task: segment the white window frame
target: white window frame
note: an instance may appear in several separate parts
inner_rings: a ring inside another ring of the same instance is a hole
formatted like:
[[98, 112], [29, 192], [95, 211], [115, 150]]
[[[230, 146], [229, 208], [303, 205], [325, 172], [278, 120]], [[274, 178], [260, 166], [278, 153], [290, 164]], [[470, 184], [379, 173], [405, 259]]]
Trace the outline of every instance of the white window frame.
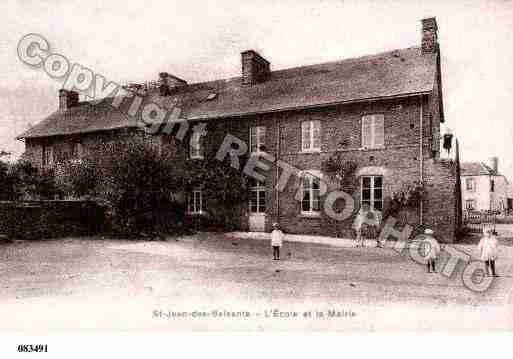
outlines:
[[[300, 204], [301, 215], [308, 216], [319, 216], [321, 209], [321, 197], [323, 186], [322, 178], [315, 173], [309, 172], [305, 172], [300, 174], [301, 197]], [[307, 189], [309, 193], [309, 199], [308, 204], [309, 210], [303, 210], [303, 206], [305, 191], [305, 181], [308, 181], [309, 185]], [[314, 190], [313, 186], [314, 180], [319, 181], [319, 188]], [[315, 202], [318, 202], [318, 210], [313, 210]], [[316, 197], [315, 193], [318, 192], [317, 196], [317, 200], [313, 199]]]
[[189, 142], [189, 158], [192, 159], [204, 159], [203, 151], [202, 138], [203, 133], [200, 131], [194, 131], [191, 135]]
[[[265, 152], [261, 149], [264, 145], [265, 147], [266, 127], [264, 126], [251, 126], [250, 128], [249, 139], [249, 147], [251, 151], [251, 153], [260, 153]], [[255, 131], [255, 136], [256, 143], [253, 143], [253, 131]], [[253, 150], [253, 145], [255, 145], [256, 150]]]
[[252, 211], [252, 198], [250, 194], [249, 203], [249, 210], [250, 214], [255, 215], [263, 215], [266, 213], [267, 209], [267, 205], [266, 201], [265, 203], [263, 212], [260, 204], [260, 200], [263, 192], [264, 200], [265, 201], [267, 193], [265, 185], [259, 183], [258, 185], [251, 187], [250, 191], [252, 192], [256, 192], [256, 207], [257, 211], [256, 212]]
[[465, 202], [465, 209], [468, 211], [475, 210], [476, 206], [476, 200], [474, 199], [467, 199]]
[[[470, 177], [465, 179], [465, 189], [470, 192], [474, 192], [476, 189], [476, 182], [474, 178]], [[470, 183], [470, 187], [469, 185]]]
[[[385, 147], [385, 118], [384, 114], [378, 113], [374, 114], [369, 114], [362, 116], [361, 123], [361, 149], [377, 149]], [[376, 143], [376, 134], [377, 124], [376, 122], [378, 118], [381, 122], [383, 127], [382, 130], [383, 137], [382, 138], [382, 143]], [[370, 120], [370, 143], [368, 144], [365, 143], [366, 134], [365, 129], [365, 122]]]
[[[301, 152], [320, 152], [321, 150], [322, 135], [321, 122], [320, 120], [309, 120], [301, 122]], [[314, 145], [316, 138], [317, 133], [317, 142], [318, 142], [317, 146]], [[305, 147], [305, 143], [309, 144]], [[307, 134], [305, 137], [305, 133]]]
[[53, 147], [50, 145], [45, 145], [43, 146], [42, 147], [42, 166], [44, 167], [48, 167], [53, 165], [54, 159]]
[[[192, 215], [200, 215], [204, 213], [203, 202], [203, 197], [202, 190], [200, 189], [194, 189], [188, 194], [187, 201], [187, 212]], [[199, 209], [197, 205], [197, 200], [199, 196]]]
[[[378, 175], [367, 175], [365, 176], [361, 176], [360, 181], [360, 206], [363, 207], [364, 200], [363, 197], [364, 185], [363, 187], [364, 178], [370, 178], [370, 187], [368, 188], [370, 191], [370, 198], [368, 201], [370, 205], [370, 210], [377, 211], [382, 211], [384, 204], [384, 176]], [[381, 199], [376, 200], [375, 196], [375, 192], [377, 189], [381, 189]], [[381, 187], [375, 187], [375, 178], [381, 178]], [[381, 202], [381, 210], [375, 208], [375, 202]]]

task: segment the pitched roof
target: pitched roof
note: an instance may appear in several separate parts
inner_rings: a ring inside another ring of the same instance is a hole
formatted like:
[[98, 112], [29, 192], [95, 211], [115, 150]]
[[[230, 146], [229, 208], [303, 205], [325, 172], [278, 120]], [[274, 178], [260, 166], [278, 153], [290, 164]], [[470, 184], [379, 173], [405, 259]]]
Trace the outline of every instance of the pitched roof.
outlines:
[[461, 174], [461, 176], [469, 176], [490, 175], [500, 175], [494, 173], [493, 169], [484, 163], [480, 162], [462, 162], [460, 166]]
[[[173, 95], [161, 97], [157, 91], [150, 91], [144, 101], [153, 102], [170, 109], [177, 104], [182, 109], [181, 117], [192, 120], [242, 116], [246, 115], [314, 107], [365, 100], [392, 98], [396, 97], [429, 93], [434, 89], [437, 66], [435, 54], [422, 54], [419, 46], [367, 56], [315, 65], [272, 71], [269, 79], [264, 82], [249, 86], [242, 84], [241, 77], [187, 85]], [[19, 138], [42, 137], [136, 126], [137, 119], [130, 119], [123, 110], [112, 108], [108, 99], [100, 102], [91, 103], [87, 102], [66, 111], [57, 111], [18, 137]]]

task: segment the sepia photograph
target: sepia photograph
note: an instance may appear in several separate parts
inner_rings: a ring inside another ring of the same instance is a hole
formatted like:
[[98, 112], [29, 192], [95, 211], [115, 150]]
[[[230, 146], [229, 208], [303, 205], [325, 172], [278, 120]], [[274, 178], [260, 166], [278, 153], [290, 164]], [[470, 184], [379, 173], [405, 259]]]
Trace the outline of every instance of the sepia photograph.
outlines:
[[[449, 333], [510, 332], [513, 328], [513, 88], [513, 0], [400, 1], [299, 0], [269, 1], [124, 1], [4, 0], [0, 5], [1, 28], [0, 47], [0, 329], [1, 333], [113, 332], [163, 333], [228, 332]], [[8, 349], [13, 353], [52, 353], [51, 344], [18, 340]]]

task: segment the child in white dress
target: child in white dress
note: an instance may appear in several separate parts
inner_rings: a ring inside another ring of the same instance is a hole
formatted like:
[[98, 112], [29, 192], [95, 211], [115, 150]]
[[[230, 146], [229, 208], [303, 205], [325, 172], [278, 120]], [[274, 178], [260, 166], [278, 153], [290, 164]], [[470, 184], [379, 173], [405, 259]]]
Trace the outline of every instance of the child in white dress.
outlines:
[[280, 260], [280, 249], [283, 243], [283, 239], [284, 235], [282, 231], [279, 228], [279, 227], [278, 223], [274, 223], [273, 226], [273, 230], [271, 234], [271, 245], [273, 249], [273, 260]]
[[492, 234], [492, 229], [485, 227], [483, 230], [483, 236], [480, 241], [477, 248], [478, 252], [480, 256], [481, 260], [485, 262], [486, 270], [488, 276], [493, 275], [491, 276], [497, 277], [495, 266], [495, 262], [498, 256], [498, 241], [496, 236]]

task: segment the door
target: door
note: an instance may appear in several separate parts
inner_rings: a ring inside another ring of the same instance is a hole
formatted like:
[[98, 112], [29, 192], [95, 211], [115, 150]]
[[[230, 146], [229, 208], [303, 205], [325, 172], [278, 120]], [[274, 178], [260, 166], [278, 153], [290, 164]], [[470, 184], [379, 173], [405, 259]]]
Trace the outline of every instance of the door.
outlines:
[[256, 186], [251, 189], [249, 204], [249, 230], [253, 232], [265, 232], [266, 212], [266, 192], [265, 187], [261, 186]]

